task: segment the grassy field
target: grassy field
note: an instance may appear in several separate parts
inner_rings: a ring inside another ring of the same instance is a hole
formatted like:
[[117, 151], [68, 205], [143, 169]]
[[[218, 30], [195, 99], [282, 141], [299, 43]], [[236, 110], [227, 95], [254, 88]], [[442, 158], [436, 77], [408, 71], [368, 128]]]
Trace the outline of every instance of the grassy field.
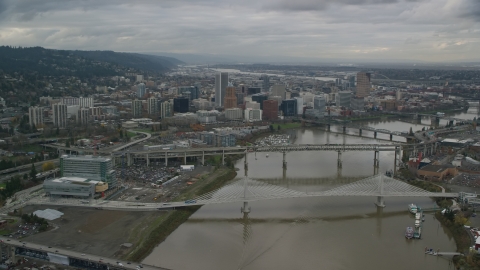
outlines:
[[301, 127], [301, 123], [295, 122], [291, 123], [277, 124], [273, 124], [274, 129], [277, 130], [278, 130], [279, 125], [281, 130], [284, 129], [292, 129], [296, 128]]
[[146, 129], [134, 129], [134, 131], [136, 131], [148, 133], [152, 133], [151, 129], [150, 129], [144, 128]]
[[41, 145], [37, 144], [26, 144], [28, 145], [24, 145], [15, 147], [17, 151], [34, 152], [41, 152], [43, 150]]

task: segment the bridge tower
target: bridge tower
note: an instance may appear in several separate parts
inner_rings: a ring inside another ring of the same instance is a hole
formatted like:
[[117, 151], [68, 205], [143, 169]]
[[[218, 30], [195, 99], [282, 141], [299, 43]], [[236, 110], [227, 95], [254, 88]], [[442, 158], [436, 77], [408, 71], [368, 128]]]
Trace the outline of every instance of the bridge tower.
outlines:
[[375, 150], [377, 151], [374, 151], [374, 175], [377, 175], [379, 170], [379, 151]]
[[341, 154], [342, 156], [340, 149], [338, 152], [337, 166], [338, 168], [342, 168], [342, 163]]
[[382, 173], [379, 178], [378, 176], [378, 186], [379, 196], [377, 196], [377, 204], [376, 202], [377, 207], [385, 208], [384, 198], [382, 195], [384, 192], [384, 176]]
[[248, 151], [245, 151], [244, 168], [245, 173], [244, 180], [244, 199], [243, 207], [241, 207], [241, 211], [244, 215], [249, 213], [251, 209], [248, 205], [247, 197], [248, 187]]

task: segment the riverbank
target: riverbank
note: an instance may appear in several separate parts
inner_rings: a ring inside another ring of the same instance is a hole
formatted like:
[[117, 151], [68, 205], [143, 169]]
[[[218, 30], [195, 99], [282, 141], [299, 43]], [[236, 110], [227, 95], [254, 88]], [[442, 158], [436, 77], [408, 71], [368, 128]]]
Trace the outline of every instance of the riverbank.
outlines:
[[[193, 206], [174, 210], [156, 220], [154, 228], [142, 235], [142, 240], [138, 242], [138, 243], [134, 249], [123, 256], [124, 260], [139, 262], [149, 255], [155, 247], [161, 243], [193, 214], [201, 207], [199, 206]], [[219, 188], [236, 177], [236, 173], [233, 168], [221, 167], [209, 175], [201, 179], [196, 183], [176, 197], [174, 201], [182, 201], [188, 198], [193, 198], [199, 195], [204, 194]]]

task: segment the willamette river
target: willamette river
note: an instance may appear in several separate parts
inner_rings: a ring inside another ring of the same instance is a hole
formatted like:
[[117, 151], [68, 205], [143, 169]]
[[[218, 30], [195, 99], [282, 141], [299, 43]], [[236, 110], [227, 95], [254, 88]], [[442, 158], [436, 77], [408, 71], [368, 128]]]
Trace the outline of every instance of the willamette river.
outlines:
[[[453, 239], [440, 225], [431, 213], [426, 214], [421, 240], [408, 240], [404, 238], [405, 227], [414, 225], [414, 217], [406, 211], [408, 204], [415, 203], [423, 207], [433, 207], [433, 201], [429, 198], [385, 198], [386, 207], [379, 210], [374, 204], [376, 197], [326, 197], [320, 198], [285, 199], [251, 202], [251, 212], [246, 218], [240, 211], [241, 203], [234, 203], [204, 206], [176, 230], [145, 259], [144, 263], [172, 269], [316, 269], [338, 270], [343, 269], [454, 269], [446, 258], [424, 255], [425, 247], [455, 252], [456, 247]], [[249, 155], [249, 177], [306, 192], [324, 190], [373, 175], [373, 152], [346, 152], [342, 155], [343, 169], [337, 169], [337, 152], [293, 152], [287, 154], [288, 167], [286, 179], [282, 179], [282, 153], [271, 153], [267, 159], [265, 153]], [[302, 144], [327, 143], [386, 143], [383, 141], [325, 132], [320, 130], [298, 130], [295, 143]], [[372, 127], [398, 131], [419, 130], [430, 123], [425, 119], [418, 125], [393, 120], [367, 123]], [[393, 168], [393, 153], [380, 153], [380, 173]], [[458, 118], [474, 119], [476, 111], [456, 114]], [[237, 162], [239, 178], [244, 175], [243, 159]], [[388, 135], [379, 135], [379, 138], [388, 139]]]

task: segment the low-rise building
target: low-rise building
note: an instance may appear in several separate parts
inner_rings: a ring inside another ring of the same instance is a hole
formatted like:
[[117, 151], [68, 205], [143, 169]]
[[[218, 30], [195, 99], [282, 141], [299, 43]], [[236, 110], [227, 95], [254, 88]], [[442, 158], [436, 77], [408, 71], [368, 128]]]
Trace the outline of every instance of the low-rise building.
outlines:
[[108, 184], [104, 182], [91, 180], [85, 178], [77, 177], [63, 177], [49, 180], [45, 180], [43, 186], [46, 194], [52, 196], [66, 196], [86, 198], [90, 198], [94, 197], [95, 193], [102, 193], [108, 189]]

